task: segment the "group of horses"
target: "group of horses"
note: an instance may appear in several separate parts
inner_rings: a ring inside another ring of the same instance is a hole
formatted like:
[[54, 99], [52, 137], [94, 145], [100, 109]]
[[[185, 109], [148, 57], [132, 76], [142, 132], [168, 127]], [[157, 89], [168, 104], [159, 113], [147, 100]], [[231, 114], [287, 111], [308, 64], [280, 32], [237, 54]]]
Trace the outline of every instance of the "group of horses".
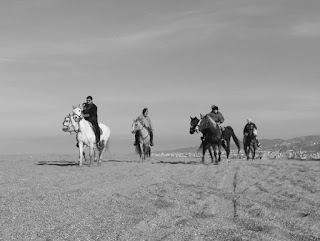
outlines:
[[[107, 149], [110, 154], [109, 145], [110, 135], [111, 133], [110, 128], [104, 124], [99, 123], [100, 133], [100, 144], [98, 147], [96, 144], [96, 139], [94, 130], [92, 124], [84, 118], [80, 105], [78, 106], [73, 106], [72, 113], [69, 113], [64, 119], [62, 126], [63, 132], [76, 133], [76, 137], [77, 145], [79, 148], [79, 158], [78, 165], [82, 167], [83, 161], [86, 161], [86, 158], [84, 150], [85, 146], [89, 147], [89, 153], [90, 161], [88, 166], [91, 166], [94, 158], [98, 165], [101, 165], [101, 160], [102, 156]], [[151, 156], [150, 140], [150, 136], [148, 131], [139, 120], [133, 120], [132, 127], [132, 134], [138, 133], [138, 142], [135, 148], [140, 157], [140, 161], [144, 160]]]
[[[73, 106], [72, 113], [69, 114], [64, 118], [62, 130], [65, 132], [76, 133], [77, 146], [79, 147], [79, 166], [83, 165], [83, 159], [86, 160], [84, 149], [87, 145], [89, 148], [89, 153], [90, 161], [88, 166], [92, 166], [92, 158], [100, 165], [102, 156], [105, 151], [109, 150], [110, 128], [104, 124], [99, 123], [100, 133], [101, 133], [99, 146], [96, 145], [96, 139], [93, 127], [89, 121], [85, 120], [80, 105], [78, 106]], [[228, 160], [230, 153], [230, 141], [231, 136], [238, 148], [238, 154], [240, 151], [240, 143], [231, 126], [227, 126], [223, 132], [223, 137], [226, 142], [222, 142], [222, 132], [218, 124], [207, 115], [203, 116], [201, 115], [199, 120], [197, 117], [191, 117], [190, 128], [189, 133], [192, 134], [199, 131], [203, 134], [202, 142], [199, 148], [202, 148], [202, 163], [204, 160], [206, 150], [209, 150], [212, 162], [218, 164], [221, 160], [221, 146], [225, 149], [227, 158]], [[138, 119], [134, 119], [132, 125], [132, 133], [138, 135], [138, 142], [135, 147], [136, 152], [140, 157], [140, 162], [151, 156], [150, 135], [148, 131]], [[254, 158], [257, 147], [255, 140], [254, 130], [250, 130], [250, 133], [244, 137], [244, 149], [248, 160], [249, 158], [249, 153], [252, 152], [252, 160]], [[213, 160], [212, 148], [214, 154], [215, 160]]]
[[[212, 163], [217, 164], [221, 161], [221, 146], [225, 149], [226, 153], [227, 160], [229, 160], [230, 150], [230, 142], [231, 136], [234, 141], [238, 149], [238, 156], [240, 152], [240, 142], [231, 126], [225, 126], [223, 132], [220, 126], [208, 115], [204, 115], [204, 116], [200, 114], [200, 120], [196, 117], [191, 117], [189, 134], [193, 134], [196, 132], [201, 132], [203, 136], [201, 138], [201, 144], [199, 148], [200, 150], [202, 147], [202, 161], [204, 164], [205, 158], [205, 154], [208, 149], [212, 162]], [[244, 150], [247, 160], [249, 160], [251, 155], [252, 160], [254, 160], [257, 148], [256, 130], [254, 128], [250, 128], [249, 133], [246, 133], [243, 138], [243, 146]], [[213, 149], [213, 154], [211, 153]]]

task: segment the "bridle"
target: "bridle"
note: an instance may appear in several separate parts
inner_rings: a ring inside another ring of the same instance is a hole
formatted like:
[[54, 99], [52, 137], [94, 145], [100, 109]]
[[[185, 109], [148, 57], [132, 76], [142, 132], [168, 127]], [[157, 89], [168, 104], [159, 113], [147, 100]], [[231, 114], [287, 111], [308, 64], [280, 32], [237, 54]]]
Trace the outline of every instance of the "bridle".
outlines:
[[[66, 116], [62, 124], [64, 128], [63, 127], [63, 131], [71, 133], [69, 134], [71, 135], [74, 131], [74, 133], [78, 133], [80, 131], [75, 130], [75, 129], [71, 122], [71, 118], [72, 118], [70, 114], [67, 116]], [[68, 124], [65, 124], [66, 121], [68, 121]], [[74, 130], [70, 130], [71, 126], [73, 129]]]

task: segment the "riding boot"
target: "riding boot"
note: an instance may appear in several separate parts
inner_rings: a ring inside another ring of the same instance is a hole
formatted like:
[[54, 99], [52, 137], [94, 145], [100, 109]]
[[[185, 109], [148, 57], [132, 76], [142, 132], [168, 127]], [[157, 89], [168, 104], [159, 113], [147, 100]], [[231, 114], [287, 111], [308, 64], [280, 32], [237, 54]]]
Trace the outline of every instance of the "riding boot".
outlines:
[[97, 147], [100, 147], [101, 146], [100, 139], [100, 126], [99, 128], [98, 122], [94, 123], [96, 124], [94, 128], [95, 129], [96, 143]]
[[154, 131], [150, 130], [150, 146], [153, 146], [154, 145], [153, 140], [153, 132]]

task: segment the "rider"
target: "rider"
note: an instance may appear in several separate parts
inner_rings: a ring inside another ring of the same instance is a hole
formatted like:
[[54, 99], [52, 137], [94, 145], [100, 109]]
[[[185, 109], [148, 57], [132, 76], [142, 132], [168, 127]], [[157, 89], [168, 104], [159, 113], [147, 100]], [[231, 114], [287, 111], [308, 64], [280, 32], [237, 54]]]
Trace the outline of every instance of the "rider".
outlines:
[[92, 124], [95, 133], [96, 139], [96, 144], [99, 148], [100, 144], [100, 129], [98, 124], [97, 107], [92, 101], [92, 97], [90, 96], [89, 95], [86, 99], [86, 105], [83, 104], [83, 114], [84, 118]]
[[226, 142], [224, 138], [224, 130], [225, 130], [224, 126], [220, 125], [224, 122], [224, 118], [220, 111], [219, 110], [218, 106], [214, 105], [211, 106], [212, 111], [209, 114], [208, 112], [208, 116], [209, 116], [217, 123], [220, 128], [222, 133], [222, 137], [221, 142], [225, 144], [226, 144]]
[[[137, 118], [149, 132], [150, 136], [150, 146], [153, 146], [153, 126], [150, 117], [148, 115], [148, 108], [144, 108], [142, 111], [142, 114]], [[138, 142], [138, 135], [136, 132], [135, 136], [135, 140], [134, 145], [136, 146]]]
[[257, 127], [255, 123], [254, 124], [250, 118], [247, 118], [247, 123], [244, 128], [243, 132], [244, 136], [247, 136], [249, 133], [251, 128], [254, 130], [254, 134], [256, 138], [257, 146], [260, 147], [261, 147], [261, 145], [258, 140], [257, 137]]

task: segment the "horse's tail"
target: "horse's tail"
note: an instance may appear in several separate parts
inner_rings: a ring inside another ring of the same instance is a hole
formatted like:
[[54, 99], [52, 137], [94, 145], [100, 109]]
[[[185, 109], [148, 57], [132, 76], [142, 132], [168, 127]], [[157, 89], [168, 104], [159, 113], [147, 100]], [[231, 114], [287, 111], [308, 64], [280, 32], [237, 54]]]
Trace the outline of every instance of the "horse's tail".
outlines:
[[240, 142], [236, 135], [235, 134], [232, 127], [230, 126], [228, 126], [228, 130], [229, 128], [231, 132], [231, 135], [238, 149], [238, 155], [240, 152]]
[[203, 141], [202, 141], [197, 151], [198, 152], [202, 151], [203, 149]]

